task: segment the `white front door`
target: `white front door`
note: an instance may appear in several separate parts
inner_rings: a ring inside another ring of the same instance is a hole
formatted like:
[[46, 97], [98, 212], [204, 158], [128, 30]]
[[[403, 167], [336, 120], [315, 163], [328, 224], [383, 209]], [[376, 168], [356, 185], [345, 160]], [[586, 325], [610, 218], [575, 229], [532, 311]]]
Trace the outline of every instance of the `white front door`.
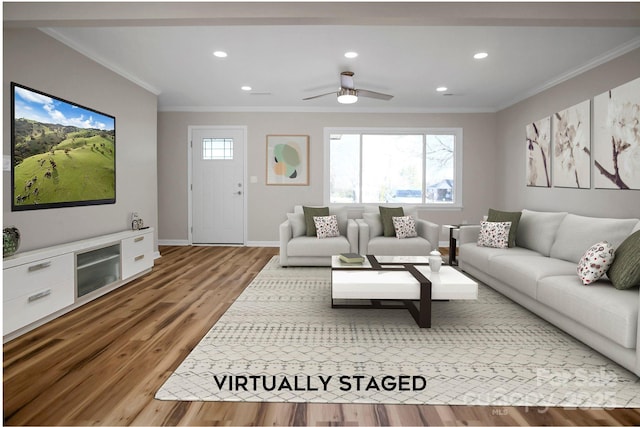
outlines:
[[244, 153], [246, 129], [241, 127], [191, 127], [192, 153], [192, 244], [244, 244], [244, 202], [245, 198], [244, 167]]

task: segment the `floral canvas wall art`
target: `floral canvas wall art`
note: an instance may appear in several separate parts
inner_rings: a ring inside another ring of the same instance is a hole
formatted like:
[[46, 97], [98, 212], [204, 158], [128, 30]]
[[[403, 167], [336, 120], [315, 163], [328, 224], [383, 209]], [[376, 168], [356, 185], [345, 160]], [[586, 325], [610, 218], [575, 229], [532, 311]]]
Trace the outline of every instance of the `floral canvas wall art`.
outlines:
[[594, 188], [631, 189], [640, 189], [640, 77], [630, 82], [608, 91], [594, 98]]
[[552, 127], [553, 165], [553, 187], [587, 188], [591, 187], [590, 176], [591, 150], [590, 143], [590, 101], [588, 100], [557, 113], [553, 114]]
[[542, 187], [551, 187], [551, 176], [549, 149], [550, 149], [551, 121], [551, 117], [547, 117], [526, 125], [526, 151], [527, 155], [526, 172], [526, 178], [527, 186]]

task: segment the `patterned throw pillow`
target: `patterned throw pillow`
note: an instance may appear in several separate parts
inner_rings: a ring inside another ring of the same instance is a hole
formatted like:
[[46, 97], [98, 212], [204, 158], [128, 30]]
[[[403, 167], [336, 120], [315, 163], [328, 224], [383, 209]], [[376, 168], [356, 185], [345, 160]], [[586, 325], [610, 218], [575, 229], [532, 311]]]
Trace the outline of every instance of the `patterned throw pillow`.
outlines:
[[581, 258], [578, 264], [577, 271], [579, 277], [584, 285], [587, 285], [596, 281], [604, 275], [613, 261], [615, 252], [613, 246], [609, 243], [605, 241], [601, 241], [591, 246]]
[[336, 237], [340, 236], [337, 219], [337, 215], [331, 215], [327, 216], [314, 216], [313, 218], [318, 238]]
[[401, 239], [406, 238], [417, 237], [416, 227], [414, 218], [410, 216], [403, 216], [399, 217], [392, 217], [393, 224], [397, 238]]
[[511, 226], [511, 222], [497, 222], [481, 221], [480, 227], [481, 227], [477, 245], [487, 247], [500, 248], [504, 249], [509, 247], [509, 234]]

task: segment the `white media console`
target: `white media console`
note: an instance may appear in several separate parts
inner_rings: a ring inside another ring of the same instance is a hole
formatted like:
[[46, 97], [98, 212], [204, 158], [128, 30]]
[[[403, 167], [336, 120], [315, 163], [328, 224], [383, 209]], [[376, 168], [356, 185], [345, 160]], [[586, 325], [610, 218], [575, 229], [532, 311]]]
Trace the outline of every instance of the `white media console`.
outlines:
[[36, 250], [20, 253], [4, 259], [3, 266], [3, 340], [6, 342], [121, 286], [150, 271], [153, 266], [155, 256], [153, 228], [142, 230], [121, 232]]

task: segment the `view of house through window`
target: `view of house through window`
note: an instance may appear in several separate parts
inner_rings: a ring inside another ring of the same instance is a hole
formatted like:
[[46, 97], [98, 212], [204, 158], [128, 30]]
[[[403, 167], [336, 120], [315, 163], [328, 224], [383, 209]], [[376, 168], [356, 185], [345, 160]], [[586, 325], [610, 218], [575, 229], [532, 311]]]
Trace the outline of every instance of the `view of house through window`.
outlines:
[[233, 139], [229, 138], [205, 138], [202, 141], [203, 153], [202, 160], [233, 160]]
[[332, 130], [329, 134], [328, 148], [329, 168], [329, 203], [407, 203], [459, 205], [457, 174], [461, 157], [458, 153], [462, 142], [461, 129], [444, 130], [435, 129], [422, 132], [410, 133], [387, 131], [377, 131], [373, 133]]

